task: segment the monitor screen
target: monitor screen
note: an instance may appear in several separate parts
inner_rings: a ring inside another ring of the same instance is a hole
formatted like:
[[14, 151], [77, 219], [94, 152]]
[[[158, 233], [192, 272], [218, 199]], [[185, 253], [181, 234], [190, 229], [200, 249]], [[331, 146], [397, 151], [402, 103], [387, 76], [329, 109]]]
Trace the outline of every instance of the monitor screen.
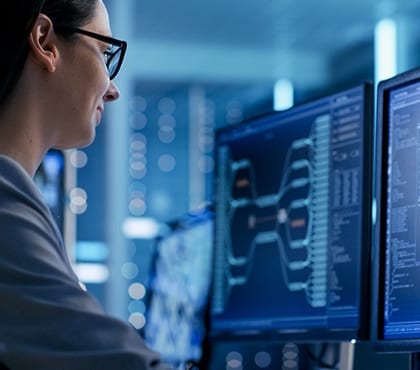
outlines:
[[375, 193], [377, 214], [376, 221], [373, 259], [375, 288], [373, 294], [372, 316], [378, 319], [374, 321], [372, 337], [376, 340], [377, 350], [404, 351], [419, 351], [420, 347], [420, 70], [416, 69], [396, 76], [388, 80], [382, 81], [378, 86], [377, 125], [377, 157], [376, 161], [377, 181]]
[[206, 332], [206, 317], [212, 261], [213, 220], [211, 212], [207, 210], [202, 212], [191, 213], [172, 225], [172, 230], [158, 241], [149, 287], [151, 293], [147, 309], [144, 337], [149, 346], [160, 353], [163, 360], [170, 366], [185, 368], [187, 363], [199, 363], [203, 351], [202, 346]]
[[65, 198], [65, 156], [63, 152], [59, 150], [52, 149], [47, 152], [44, 158], [34, 177], [35, 182], [39, 188], [44, 198], [46, 203], [50, 209], [54, 218], [62, 234], [64, 230]]
[[272, 113], [237, 125], [219, 129], [216, 134], [215, 219], [214, 272], [212, 286], [210, 317], [210, 338], [236, 339], [241, 338], [284, 340], [296, 340], [358, 339], [368, 335], [366, 297], [368, 290], [369, 245], [368, 241], [371, 194], [370, 190], [372, 86], [367, 83], [339, 93], [305, 103], [285, 111]]

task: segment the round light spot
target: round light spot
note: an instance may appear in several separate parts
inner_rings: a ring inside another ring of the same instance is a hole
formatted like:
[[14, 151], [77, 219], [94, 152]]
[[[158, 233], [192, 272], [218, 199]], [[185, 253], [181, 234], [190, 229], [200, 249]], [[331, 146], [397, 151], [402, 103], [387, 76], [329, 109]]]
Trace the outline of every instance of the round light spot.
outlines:
[[147, 151], [146, 142], [141, 140], [133, 140], [130, 144], [130, 151], [133, 152], [139, 152], [144, 154]]
[[83, 214], [87, 209], [87, 194], [85, 190], [81, 188], [75, 188], [70, 191], [69, 196], [70, 200], [69, 205], [71, 211], [76, 214]]
[[141, 130], [145, 128], [147, 124], [147, 117], [144, 113], [140, 112], [136, 112], [132, 114], [129, 119], [130, 126], [135, 130]]
[[169, 114], [164, 114], [159, 117], [158, 122], [159, 127], [166, 127], [174, 129], [176, 126], [176, 120], [174, 116]]
[[140, 216], [144, 214], [146, 211], [146, 205], [145, 201], [141, 198], [132, 198], [129, 202], [129, 209], [130, 213], [136, 216]]
[[299, 348], [294, 344], [286, 344], [283, 348], [283, 368], [289, 370], [297, 370], [298, 368], [298, 358]]
[[130, 313], [136, 313], [145, 314], [146, 310], [146, 307], [144, 302], [140, 300], [134, 300], [136, 301], [131, 301], [128, 306], [128, 309]]
[[132, 153], [130, 157], [130, 160], [138, 160], [144, 163], [146, 163], [146, 158], [144, 154], [140, 152], [134, 152], [136, 153]]
[[143, 328], [145, 326], [146, 320], [144, 315], [136, 312], [130, 315], [128, 320], [134, 327], [134, 328], [138, 330]]
[[298, 369], [298, 364], [296, 360], [286, 360], [284, 361], [283, 362], [283, 368], [286, 369]]
[[142, 96], [135, 96], [131, 99], [130, 106], [131, 110], [134, 111], [144, 112], [145, 111], [147, 107], [147, 103], [146, 99]]
[[87, 193], [84, 189], [80, 188], [75, 188], [70, 191], [70, 197], [75, 203], [82, 202], [86, 201], [87, 197]]
[[158, 135], [159, 139], [162, 143], [168, 144], [173, 142], [175, 139], [176, 135], [174, 129], [170, 127], [164, 126], [158, 131]]
[[136, 179], [140, 179], [144, 177], [146, 174], [147, 169], [146, 168], [145, 158], [140, 158], [142, 159], [131, 159], [130, 162], [129, 172], [132, 177]]
[[146, 290], [143, 284], [139, 283], [134, 283], [129, 286], [128, 291], [129, 295], [132, 299], [137, 300], [143, 299], [146, 293]]
[[87, 204], [87, 203], [80, 205], [75, 205], [74, 203], [70, 203], [69, 206], [71, 212], [75, 214], [80, 215], [86, 212], [88, 207]]
[[161, 171], [166, 172], [170, 172], [174, 170], [176, 163], [176, 162], [175, 158], [171, 155], [168, 154], [164, 154], [160, 156], [158, 160], [158, 165]]
[[270, 353], [269, 353], [265, 351], [259, 351], [255, 356], [254, 360], [256, 365], [261, 368], [266, 368], [270, 366], [272, 361]]
[[130, 168], [135, 171], [143, 171], [145, 169], [146, 165], [144, 160], [132, 160], [130, 164]]
[[130, 141], [131, 143], [136, 142], [138, 141], [143, 143], [147, 143], [147, 139], [146, 136], [140, 133], [135, 133], [130, 136]]
[[84, 151], [80, 150], [73, 150], [69, 156], [70, 162], [74, 167], [78, 168], [82, 168], [86, 166], [88, 162], [88, 157], [86, 153]]
[[294, 344], [286, 344], [283, 348], [283, 354], [284, 358], [293, 359], [295, 359], [298, 355], [299, 351], [298, 347]]
[[242, 355], [238, 352], [231, 352], [227, 354], [226, 359], [226, 364], [227, 364], [226, 368], [230, 370], [231, 369], [239, 370], [242, 369], [243, 359]]
[[174, 100], [170, 98], [166, 97], [165, 97], [161, 99], [158, 104], [159, 111], [163, 114], [172, 114], [174, 113], [176, 108], [176, 104]]
[[138, 267], [135, 263], [131, 262], [126, 262], [128, 263], [124, 263], [121, 269], [121, 272], [124, 278], [125, 278], [128, 280], [135, 279], [133, 278], [137, 277], [139, 271]]
[[147, 172], [147, 170], [146, 169], [137, 171], [132, 169], [130, 169], [130, 176], [134, 179], [142, 179], [146, 176]]

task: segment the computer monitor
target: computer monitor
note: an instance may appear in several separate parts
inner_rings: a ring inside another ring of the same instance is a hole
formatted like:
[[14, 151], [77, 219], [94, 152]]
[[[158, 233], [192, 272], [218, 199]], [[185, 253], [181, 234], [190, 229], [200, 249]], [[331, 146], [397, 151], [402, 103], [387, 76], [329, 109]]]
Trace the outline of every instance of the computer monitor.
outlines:
[[66, 199], [65, 188], [65, 155], [63, 151], [51, 149], [46, 154], [34, 177], [35, 182], [39, 188], [43, 196], [46, 203], [50, 209], [59, 229], [62, 234], [64, 234], [65, 203]]
[[372, 304], [372, 338], [378, 351], [405, 352], [420, 351], [420, 139], [420, 69], [414, 69], [379, 83], [377, 93], [377, 122], [376, 195], [376, 217], [373, 256], [373, 278], [374, 284]]
[[364, 83], [359, 86], [296, 106], [286, 111], [279, 111], [232, 126], [225, 127], [216, 132], [215, 167], [215, 230], [214, 261], [210, 315], [210, 340], [234, 340], [315, 341], [363, 339], [368, 336], [369, 257], [371, 210], [371, 146], [373, 93], [371, 83]]
[[152, 348], [161, 354], [162, 359], [171, 368], [187, 368], [188, 364], [199, 363], [203, 354], [203, 344], [206, 333], [206, 318], [212, 262], [213, 218], [211, 210], [204, 210], [190, 213], [173, 223], [171, 231], [158, 240], [149, 286], [150, 297], [147, 306], [144, 334], [146, 343]]

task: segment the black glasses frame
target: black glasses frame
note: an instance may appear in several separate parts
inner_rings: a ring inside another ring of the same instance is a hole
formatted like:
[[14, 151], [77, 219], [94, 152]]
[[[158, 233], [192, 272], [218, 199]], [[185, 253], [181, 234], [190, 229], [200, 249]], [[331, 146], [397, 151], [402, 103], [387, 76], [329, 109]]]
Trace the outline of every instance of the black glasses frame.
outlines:
[[[107, 36], [93, 32], [78, 28], [71, 28], [69, 30], [104, 42], [118, 47], [118, 49], [113, 52], [105, 52], [109, 57], [106, 63], [109, 73], [109, 77], [111, 81], [118, 73], [120, 69], [124, 59], [127, 47], [127, 42], [125, 41], [113, 38], [114, 37]], [[113, 59], [120, 51], [119, 59], [116, 66], [114, 71], [110, 71], [110, 66]]]

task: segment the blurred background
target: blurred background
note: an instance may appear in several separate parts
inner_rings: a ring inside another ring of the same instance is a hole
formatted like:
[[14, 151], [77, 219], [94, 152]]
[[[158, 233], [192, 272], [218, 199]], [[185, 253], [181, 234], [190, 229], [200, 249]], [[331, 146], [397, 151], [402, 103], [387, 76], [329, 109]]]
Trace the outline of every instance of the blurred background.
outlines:
[[147, 282], [156, 245], [156, 237], [163, 233], [168, 223], [212, 202], [214, 130], [275, 110], [281, 110], [302, 102], [353, 86], [365, 80], [376, 82], [420, 65], [420, 3], [413, 0], [384, 1], [372, 0], [334, 1], [248, 0], [176, 1], [154, 0], [104, 0], [109, 10], [113, 36], [128, 42], [126, 58], [116, 81], [121, 93], [120, 99], [106, 107], [102, 124], [98, 127], [96, 140], [91, 146], [69, 153], [68, 200], [69, 209], [67, 245], [74, 257], [79, 276], [108, 312], [130, 322], [140, 331], [145, 324]]

